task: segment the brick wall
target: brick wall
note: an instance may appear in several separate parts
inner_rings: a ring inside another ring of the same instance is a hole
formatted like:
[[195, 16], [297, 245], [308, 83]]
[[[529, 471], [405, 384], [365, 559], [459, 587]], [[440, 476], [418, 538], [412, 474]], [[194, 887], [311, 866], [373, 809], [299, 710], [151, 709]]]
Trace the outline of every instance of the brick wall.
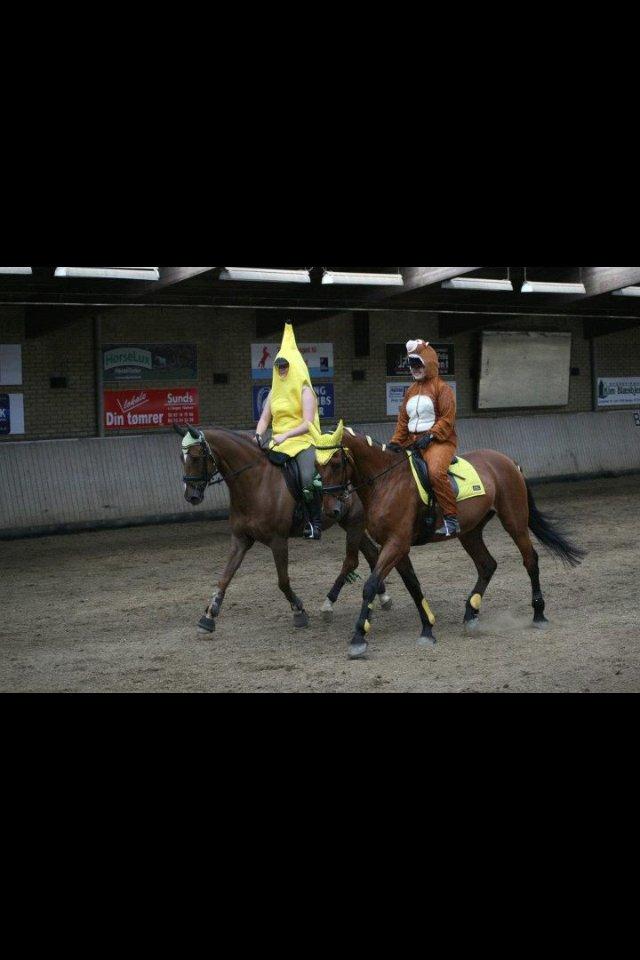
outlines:
[[[24, 400], [25, 436], [2, 436], [0, 440], [42, 439], [92, 436], [96, 435], [96, 421], [94, 371], [93, 327], [90, 320], [80, 320], [54, 330], [44, 336], [25, 339], [25, 308], [0, 307], [0, 343], [22, 343], [22, 364], [23, 382], [21, 386], [0, 386], [0, 392], [23, 393]], [[50, 387], [51, 376], [67, 377], [68, 386], [62, 389]]]
[[[192, 342], [198, 346], [198, 382], [186, 381], [175, 386], [198, 386], [202, 423], [245, 429], [253, 427], [249, 344], [256, 342], [254, 310], [201, 308], [122, 308], [112, 309], [101, 313], [101, 343]], [[97, 436], [93, 321], [88, 317], [38, 337], [25, 339], [24, 307], [0, 307], [0, 342], [23, 344], [23, 387], [0, 386], [0, 392], [24, 392], [26, 439]], [[298, 341], [328, 341], [334, 344], [336, 415], [352, 422], [393, 420], [386, 415], [386, 342], [404, 342], [413, 337], [442, 341], [437, 313], [392, 311], [370, 311], [370, 354], [366, 357], [355, 357], [351, 312], [328, 319], [316, 319], [296, 327]], [[579, 375], [570, 377], [570, 394], [568, 407], [474, 412], [475, 372], [479, 359], [479, 334], [466, 332], [450, 338], [455, 348], [455, 376], [459, 416], [498, 416], [589, 411], [593, 408], [589, 342], [582, 338], [582, 320], [570, 318], [503, 318], [487, 317], [487, 325], [494, 329], [571, 331], [572, 335], [571, 366], [579, 368]], [[640, 375], [640, 328], [596, 338], [594, 345], [596, 376]], [[162, 381], [124, 382], [122, 388], [167, 387]], [[66, 389], [52, 389], [48, 383], [52, 374], [67, 377]], [[229, 384], [213, 385], [213, 373], [228, 373]], [[352, 381], [353, 369], [365, 371], [365, 381]], [[0, 436], [0, 441], [20, 438]]]

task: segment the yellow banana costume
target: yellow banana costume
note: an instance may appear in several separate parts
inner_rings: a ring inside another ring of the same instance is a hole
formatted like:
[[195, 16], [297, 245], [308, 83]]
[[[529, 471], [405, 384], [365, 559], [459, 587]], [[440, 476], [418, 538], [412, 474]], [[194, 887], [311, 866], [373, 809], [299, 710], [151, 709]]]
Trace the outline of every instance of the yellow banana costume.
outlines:
[[[289, 374], [283, 381], [279, 376], [277, 368], [274, 364], [270, 398], [273, 435], [282, 434], [299, 426], [303, 420], [302, 392], [304, 385], [313, 390], [311, 379], [306, 363], [298, 349], [292, 325], [287, 323], [285, 327], [281, 347], [275, 359], [284, 358], [289, 364]], [[288, 439], [273, 449], [293, 457], [314, 444], [309, 433]], [[319, 415], [317, 410], [313, 424], [320, 433]], [[268, 446], [274, 448], [273, 439]]]

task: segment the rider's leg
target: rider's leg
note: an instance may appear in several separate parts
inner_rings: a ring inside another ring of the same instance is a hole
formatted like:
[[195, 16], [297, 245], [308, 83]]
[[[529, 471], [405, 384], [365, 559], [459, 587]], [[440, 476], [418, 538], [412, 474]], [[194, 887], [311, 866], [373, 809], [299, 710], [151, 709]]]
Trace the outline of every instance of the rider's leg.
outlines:
[[322, 494], [314, 488], [313, 480], [315, 473], [315, 447], [310, 447], [297, 454], [296, 459], [299, 467], [302, 485], [310, 521], [305, 528], [303, 535], [306, 539], [320, 540], [321, 536], [322, 518]]
[[459, 533], [458, 510], [455, 495], [450, 484], [447, 473], [456, 449], [456, 445], [448, 442], [442, 442], [434, 440], [429, 444], [424, 453], [424, 457], [427, 463], [432, 487], [443, 513], [444, 521], [443, 526], [436, 531], [436, 535], [449, 536]]

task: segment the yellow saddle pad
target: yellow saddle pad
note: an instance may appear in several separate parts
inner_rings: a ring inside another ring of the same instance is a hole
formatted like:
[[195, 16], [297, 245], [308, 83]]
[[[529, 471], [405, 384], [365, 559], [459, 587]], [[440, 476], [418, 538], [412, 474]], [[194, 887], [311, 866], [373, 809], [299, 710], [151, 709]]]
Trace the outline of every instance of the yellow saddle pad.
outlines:
[[[458, 457], [457, 462], [451, 465], [448, 472], [458, 489], [456, 498], [458, 502], [485, 494], [485, 489], [480, 477], [472, 464], [462, 458]], [[429, 497], [422, 484], [413, 463], [411, 452], [407, 451], [410, 465], [421, 499], [425, 504], [429, 504]]]

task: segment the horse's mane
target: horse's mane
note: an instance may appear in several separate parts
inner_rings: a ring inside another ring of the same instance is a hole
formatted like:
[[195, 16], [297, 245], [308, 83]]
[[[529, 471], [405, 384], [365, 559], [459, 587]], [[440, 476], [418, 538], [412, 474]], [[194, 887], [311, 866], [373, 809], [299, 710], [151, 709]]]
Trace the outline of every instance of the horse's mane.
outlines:
[[206, 428], [202, 428], [205, 433], [208, 431], [214, 431], [226, 434], [241, 442], [241, 445], [251, 449], [253, 451], [258, 452], [258, 449], [253, 438], [253, 434], [248, 431], [243, 432], [220, 426], [213, 425]]
[[[394, 453], [395, 451], [388, 450], [388, 444], [366, 434], [354, 430], [350, 427], [345, 427], [345, 432], [360, 439], [367, 441], [379, 448], [382, 453]], [[345, 442], [345, 438], [343, 435], [343, 445]]]

